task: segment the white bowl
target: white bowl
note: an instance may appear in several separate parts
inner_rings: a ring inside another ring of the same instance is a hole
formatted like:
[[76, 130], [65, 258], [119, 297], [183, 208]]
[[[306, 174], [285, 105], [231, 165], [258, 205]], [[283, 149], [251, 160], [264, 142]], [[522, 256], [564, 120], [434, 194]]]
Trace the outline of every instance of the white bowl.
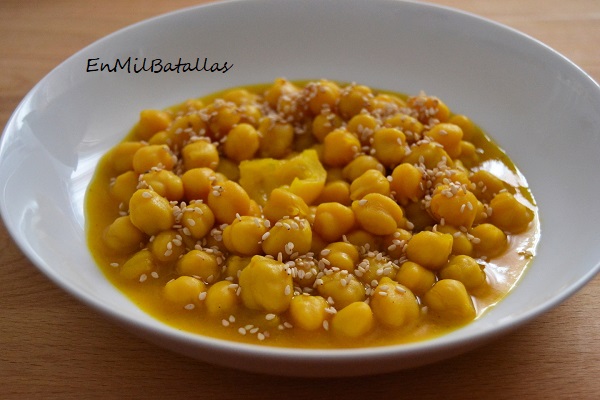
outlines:
[[[146, 339], [173, 350], [212, 363], [254, 371], [290, 375], [321, 376], [365, 375], [418, 366], [465, 352], [515, 328], [559, 304], [589, 281], [599, 271], [600, 249], [596, 228], [600, 225], [600, 209], [593, 203], [600, 195], [598, 175], [589, 169], [600, 160], [600, 88], [590, 77], [566, 59], [541, 43], [513, 30], [475, 16], [432, 5], [385, 0], [368, 1], [298, 1], [250, 0], [219, 3], [175, 12], [121, 30], [80, 51], [52, 71], [22, 101], [7, 124], [0, 147], [0, 209], [7, 228], [22, 250], [42, 272], [72, 295]], [[440, 97], [456, 112], [465, 113], [497, 140], [526, 176], [539, 205], [542, 237], [535, 260], [516, 288], [505, 300], [467, 327], [439, 338], [413, 344], [351, 350], [302, 350], [262, 347], [228, 342], [181, 332], [164, 325], [139, 310], [106, 280], [91, 258], [85, 243], [83, 202], [85, 192], [99, 157], [124, 137], [143, 108], [161, 108], [231, 86], [268, 82], [281, 75], [291, 79], [326, 78], [363, 83], [372, 87], [412, 93], [422, 90]], [[227, 72], [135, 73], [85, 72], [99, 62], [129, 57], [178, 61], [200, 60], [232, 66]]]

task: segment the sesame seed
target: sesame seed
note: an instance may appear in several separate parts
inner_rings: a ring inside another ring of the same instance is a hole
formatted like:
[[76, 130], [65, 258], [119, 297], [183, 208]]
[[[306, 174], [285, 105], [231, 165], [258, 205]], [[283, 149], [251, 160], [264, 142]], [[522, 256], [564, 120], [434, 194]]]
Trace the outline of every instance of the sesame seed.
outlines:
[[270, 314], [266, 314], [265, 317], [266, 320], [269, 321], [273, 320], [276, 316], [275, 314], [269, 313]]
[[362, 200], [359, 200], [358, 204], [361, 206], [363, 206], [367, 204], [368, 200], [364, 199], [360, 199]]
[[186, 305], [183, 307], [187, 310], [193, 310], [195, 307], [195, 305], [191, 303]]
[[242, 335], [246, 335], [247, 332], [245, 328], [241, 327], [238, 329], [238, 333]]
[[141, 283], [142, 283], [146, 281], [147, 280], [147, 276], [146, 274], [142, 274], [141, 276], [140, 274], [139, 281]]
[[208, 292], [203, 291], [205, 292], [201, 292], [198, 296], [198, 299], [201, 301], [205, 300], [207, 293]]
[[146, 191], [142, 193], [142, 197], [143, 197], [147, 199], [152, 198], [152, 194], [149, 192]]

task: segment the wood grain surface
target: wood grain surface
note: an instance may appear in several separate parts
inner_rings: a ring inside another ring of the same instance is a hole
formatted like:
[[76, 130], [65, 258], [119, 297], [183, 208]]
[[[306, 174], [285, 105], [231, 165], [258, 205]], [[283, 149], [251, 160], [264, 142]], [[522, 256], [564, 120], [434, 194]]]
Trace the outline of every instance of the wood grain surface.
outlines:
[[[517, 331], [467, 354], [429, 366], [385, 375], [348, 379], [309, 379], [275, 378], [217, 367], [183, 357], [142, 341], [102, 317], [61, 290], [40, 273], [20, 252], [0, 222], [0, 399], [188, 398], [224, 399], [313, 398], [359, 399], [378, 398], [539, 399], [600, 399], [600, 277], [596, 278], [564, 303]], [[203, 2], [190, 0], [152, 1], [1, 0], [0, 5], [0, 126], [4, 126], [18, 103], [39, 80], [72, 54], [111, 32], [147, 18]], [[572, 60], [595, 79], [600, 82], [600, 0], [436, 0], [432, 2], [477, 14], [519, 30], [545, 43]]]

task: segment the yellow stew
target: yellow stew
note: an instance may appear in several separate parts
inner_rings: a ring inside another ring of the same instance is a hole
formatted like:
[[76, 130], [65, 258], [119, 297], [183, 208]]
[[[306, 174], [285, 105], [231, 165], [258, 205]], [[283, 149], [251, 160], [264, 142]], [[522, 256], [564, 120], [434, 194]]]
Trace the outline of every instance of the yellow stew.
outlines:
[[472, 321], [505, 296], [530, 262], [539, 236], [536, 209], [525, 180], [504, 153], [465, 115], [454, 114], [441, 99], [423, 94], [404, 96], [356, 84], [342, 84], [327, 80], [297, 83], [278, 78], [272, 84], [232, 89], [200, 99], [192, 99], [166, 110], [144, 110], [129, 136], [102, 158], [85, 199], [89, 248], [106, 276], [140, 307], [163, 322], [183, 330], [225, 339], [276, 346], [327, 348], [376, 346], [417, 341], [440, 335]]

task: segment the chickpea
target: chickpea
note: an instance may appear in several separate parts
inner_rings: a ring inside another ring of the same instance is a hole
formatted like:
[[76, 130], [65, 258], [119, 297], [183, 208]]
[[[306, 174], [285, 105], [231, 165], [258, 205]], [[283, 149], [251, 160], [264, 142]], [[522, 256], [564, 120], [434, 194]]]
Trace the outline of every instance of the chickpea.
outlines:
[[339, 203], [348, 207], [351, 203], [350, 194], [350, 183], [340, 180], [339, 180], [326, 183], [318, 198], [316, 200], [317, 205], [321, 203], [335, 202]]
[[452, 279], [442, 279], [435, 284], [423, 297], [424, 304], [428, 307], [428, 311], [441, 318], [447, 320], [459, 322], [467, 322], [476, 318], [476, 311], [471, 298], [468, 293], [464, 285], [459, 281]]
[[134, 153], [132, 162], [134, 171], [140, 174], [144, 173], [154, 168], [172, 170], [175, 164], [175, 157], [167, 145], [149, 145], [141, 147]]
[[360, 200], [355, 200], [351, 205], [358, 223], [362, 228], [371, 233], [377, 235], [383, 235], [392, 234], [403, 220], [403, 212], [398, 204], [388, 197], [378, 193], [369, 193]]
[[133, 194], [137, 189], [139, 181], [139, 176], [136, 172], [132, 171], [128, 171], [121, 174], [115, 178], [110, 187], [110, 192], [113, 197], [117, 200], [124, 204], [128, 204]]
[[508, 245], [508, 239], [505, 233], [500, 229], [494, 225], [488, 223], [484, 223], [472, 228], [469, 233], [475, 237], [474, 246], [475, 254], [492, 258], [502, 254], [506, 249]]
[[473, 244], [470, 240], [465, 233], [449, 225], [437, 225], [437, 231], [443, 233], [451, 234], [453, 236], [452, 253], [450, 254], [457, 255], [465, 255], [469, 256], [473, 254]]
[[208, 284], [215, 282], [221, 277], [221, 267], [217, 255], [213, 252], [208, 252], [204, 250], [193, 249], [181, 256], [177, 261], [176, 270], [179, 275], [187, 275], [196, 277], [204, 282]]
[[490, 202], [496, 194], [506, 189], [504, 182], [500, 179], [488, 171], [484, 170], [478, 170], [470, 176], [470, 180], [475, 186], [473, 192], [477, 198], [486, 202]]
[[147, 109], [149, 110], [143, 110], [140, 114], [139, 120], [135, 128], [135, 135], [141, 140], [149, 140], [155, 133], [166, 129], [171, 122], [171, 117], [166, 111]]
[[370, 304], [375, 318], [383, 324], [392, 327], [404, 327], [414, 325], [420, 316], [420, 310], [418, 301], [410, 289], [405, 286], [398, 283], [387, 277], [383, 277], [373, 292]]
[[286, 266], [281, 262], [261, 256], [253, 256], [250, 262], [241, 272], [239, 276], [239, 283], [241, 290], [241, 299], [243, 303], [247, 308], [278, 314], [286, 311], [289, 307], [293, 294], [293, 284], [292, 277], [286, 271]]
[[439, 221], [445, 221], [441, 224], [449, 224], [455, 227], [462, 227], [469, 228], [472, 226], [477, 214], [477, 205], [478, 201], [474, 194], [467, 190], [462, 186], [454, 184], [442, 185], [438, 186], [431, 197], [430, 210], [435, 219]]
[[289, 307], [289, 312], [293, 325], [305, 330], [312, 331], [316, 330], [322, 327], [324, 322], [327, 318], [326, 309], [330, 306], [322, 296], [297, 295], [292, 298]]
[[477, 129], [475, 125], [470, 118], [466, 116], [461, 114], [457, 114], [452, 116], [448, 121], [450, 123], [458, 126], [462, 129], [463, 133], [463, 139], [468, 141], [472, 140], [475, 133], [476, 133]]
[[364, 302], [358, 301], [348, 305], [336, 313], [331, 320], [331, 330], [337, 335], [349, 338], [358, 338], [365, 335], [371, 331], [375, 325], [375, 320], [370, 306]]
[[206, 294], [205, 303], [205, 307], [209, 314], [214, 316], [227, 315], [231, 315], [237, 308], [240, 302], [239, 298], [236, 293], [237, 285], [225, 280], [217, 282], [210, 286]]
[[471, 257], [464, 255], [459, 255], [451, 258], [446, 266], [439, 271], [439, 275], [441, 279], [453, 279], [462, 282], [465, 287], [468, 291], [476, 288], [482, 285], [486, 281], [486, 276], [480, 265]]
[[219, 155], [216, 146], [205, 140], [198, 140], [184, 146], [182, 150], [183, 165], [186, 171], [195, 168], [204, 168], [216, 169], [219, 163]]
[[241, 119], [241, 115], [237, 108], [237, 104], [230, 102], [220, 102], [217, 104], [216, 102], [207, 107], [211, 116], [208, 125], [214, 139], [219, 140], [227, 134], [235, 125], [239, 123]]
[[343, 167], [355, 158], [361, 150], [361, 144], [357, 137], [343, 128], [338, 128], [330, 133], [324, 138], [323, 145], [323, 160], [326, 165], [333, 167]]
[[457, 125], [449, 123], [439, 123], [432, 127], [432, 128], [424, 134], [437, 142], [441, 144], [448, 154], [453, 158], [459, 157], [461, 148], [460, 144], [463, 137], [463, 130]]
[[231, 224], [238, 215], [248, 215], [251, 206], [249, 194], [237, 183], [233, 181], [225, 181], [213, 186], [213, 190], [208, 195], [207, 203], [214, 214], [216, 221], [221, 224]]
[[103, 238], [106, 245], [113, 251], [119, 253], [129, 253], [140, 248], [140, 246], [146, 238], [145, 234], [134, 225], [128, 216], [121, 216], [114, 220], [104, 231]]
[[412, 164], [402, 163], [394, 168], [392, 175], [392, 180], [390, 183], [390, 187], [394, 194], [394, 198], [401, 204], [405, 205], [411, 202], [415, 202], [424, 197], [425, 193], [424, 176], [422, 172]]
[[263, 208], [263, 215], [272, 223], [284, 218], [291, 218], [295, 217], [306, 218], [310, 213], [309, 207], [301, 197], [287, 190], [280, 188], [275, 188], [270, 194]]
[[345, 242], [334, 242], [329, 244], [320, 252], [321, 258], [327, 260], [329, 267], [342, 269], [352, 273], [355, 269], [355, 267], [359, 260], [359, 253], [355, 245]]
[[119, 271], [121, 277], [128, 280], [140, 280], [140, 282], [144, 281], [148, 274], [156, 270], [157, 266], [152, 253], [147, 249], [142, 249], [130, 257], [121, 267]]
[[390, 182], [381, 172], [375, 169], [369, 169], [353, 181], [350, 186], [350, 200], [360, 200], [368, 194], [371, 193], [378, 193], [384, 196], [389, 196], [390, 192]]
[[318, 115], [325, 109], [331, 110], [334, 109], [339, 98], [340, 94], [340, 89], [338, 85], [331, 81], [321, 80], [308, 89], [313, 93], [308, 103], [308, 106], [313, 115]]
[[151, 189], [161, 196], [171, 201], [178, 201], [182, 199], [184, 194], [184, 188], [182, 180], [179, 176], [172, 172], [167, 170], [152, 170], [141, 176], [142, 181], [146, 183]]
[[507, 192], [498, 193], [491, 201], [490, 206], [492, 210], [492, 214], [489, 218], [490, 222], [503, 230], [512, 233], [519, 233], [525, 231], [533, 219], [534, 215], [532, 210], [531, 210], [521, 203], [511, 194]]
[[410, 97], [407, 100], [407, 105], [417, 113], [419, 121], [425, 124], [429, 123], [433, 120], [437, 122], [446, 122], [450, 116], [450, 109], [440, 99], [434, 96], [428, 96], [424, 94]]
[[229, 131], [224, 147], [224, 152], [227, 157], [239, 163], [244, 160], [252, 159], [260, 146], [260, 134], [251, 124], [243, 123], [236, 126]]
[[263, 236], [262, 248], [265, 254], [271, 255], [276, 258], [280, 254], [286, 259], [294, 253], [303, 254], [309, 251], [312, 245], [312, 232], [310, 224], [306, 220], [300, 219], [283, 219], [274, 224], [268, 232], [267, 237]]
[[214, 170], [206, 167], [200, 168], [193, 168], [186, 171], [181, 177], [184, 190], [185, 198], [189, 200], [201, 200], [205, 201], [208, 199], [208, 195], [212, 190], [212, 184], [217, 179]]
[[348, 122], [346, 129], [357, 136], [362, 144], [365, 145], [369, 144], [370, 140], [373, 136], [375, 130], [379, 128], [380, 125], [376, 118], [366, 113], [360, 113], [353, 116]]
[[145, 144], [141, 142], [132, 142], [128, 141], [119, 144], [113, 148], [110, 152], [110, 162], [115, 173], [117, 174], [121, 174], [134, 169], [133, 162], [133, 158], [135, 153], [141, 148], [145, 146]]
[[400, 130], [405, 134], [407, 141], [412, 142], [419, 140], [424, 129], [423, 125], [420, 121], [413, 117], [402, 113], [399, 113], [387, 118], [384, 122], [384, 126], [389, 127], [396, 128]]
[[235, 255], [229, 255], [226, 260], [226, 264], [225, 271], [226, 278], [230, 278], [230, 279], [235, 282], [238, 280], [240, 272], [251, 262], [251, 257], [242, 257]]
[[378, 282], [384, 277], [395, 277], [397, 266], [391, 262], [389, 258], [381, 253], [377, 253], [373, 256], [367, 256], [358, 264], [355, 272], [354, 273], [362, 283], [367, 284], [372, 284], [374, 282]]
[[373, 136], [372, 148], [375, 152], [375, 156], [381, 163], [387, 167], [392, 168], [401, 163], [405, 153], [406, 136], [403, 132], [396, 128], [381, 128], [376, 130]]
[[400, 267], [395, 277], [396, 281], [410, 289], [415, 294], [419, 296], [423, 295], [433, 286], [436, 281], [436, 275], [431, 271], [412, 261], [405, 261]]
[[429, 231], [422, 231], [413, 235], [407, 244], [406, 253], [409, 260], [421, 265], [431, 270], [440, 270], [447, 262], [452, 250], [453, 236], [445, 233]]
[[316, 138], [318, 142], [322, 143], [325, 137], [331, 132], [341, 127], [344, 121], [337, 114], [330, 112], [322, 112], [313, 119], [312, 124], [312, 135]]
[[269, 118], [265, 117], [260, 122], [258, 130], [261, 137], [258, 153], [261, 158], [274, 158], [278, 159], [286, 157], [290, 153], [294, 137], [294, 127], [289, 123], [285, 123], [273, 121]]
[[332, 242], [339, 240], [342, 236], [351, 230], [355, 224], [355, 218], [354, 213], [351, 208], [338, 203], [321, 203], [316, 209], [313, 226], [314, 231], [321, 237], [327, 241]]
[[150, 245], [150, 249], [154, 257], [154, 258], [162, 262], [174, 262], [184, 253], [185, 249], [183, 245], [182, 238], [177, 231], [171, 229], [169, 230], [163, 231], [154, 236]]
[[154, 235], [164, 230], [170, 229], [174, 223], [174, 219], [171, 206], [168, 200], [151, 190], [145, 189], [139, 189], [133, 194], [129, 203], [130, 217], [133, 224], [143, 232], [149, 235]]
[[366, 297], [365, 289], [362, 283], [358, 281], [354, 275], [345, 270], [341, 270], [332, 274], [324, 275], [321, 279], [322, 281], [317, 284], [318, 293], [325, 298], [331, 298], [336, 309], [340, 310], [352, 303], [358, 301], [364, 301]]
[[422, 164], [426, 169], [433, 169], [443, 165], [450, 167], [452, 167], [454, 163], [444, 148], [429, 142], [414, 145], [411, 147], [411, 151], [401, 162], [416, 165]]
[[376, 170], [381, 173], [385, 173], [385, 167], [380, 163], [378, 159], [372, 156], [368, 155], [360, 155], [351, 161], [343, 168], [342, 173], [342, 177], [348, 181], [351, 182], [359, 177], [369, 170]]
[[193, 309], [201, 303], [199, 298], [200, 294], [205, 292], [206, 288], [203, 282], [196, 278], [189, 276], [181, 276], [166, 283], [163, 289], [163, 297], [169, 302], [180, 307], [185, 307], [189, 309]]
[[223, 232], [223, 242], [226, 248], [232, 253], [244, 256], [249, 256], [262, 253], [262, 248], [261, 243], [263, 235], [269, 230], [265, 225], [265, 220], [261, 218], [250, 216], [242, 216], [235, 219], [232, 224], [228, 225]]
[[348, 120], [361, 112], [361, 110], [369, 108], [373, 97], [372, 91], [369, 87], [362, 85], [353, 85], [342, 90], [339, 98], [338, 107], [340, 114], [343, 118]]
[[210, 231], [212, 229], [215, 222], [215, 218], [213, 213], [209, 206], [201, 202], [192, 202], [184, 211], [181, 218], [181, 223], [185, 234], [190, 236], [195, 239], [203, 239]]

